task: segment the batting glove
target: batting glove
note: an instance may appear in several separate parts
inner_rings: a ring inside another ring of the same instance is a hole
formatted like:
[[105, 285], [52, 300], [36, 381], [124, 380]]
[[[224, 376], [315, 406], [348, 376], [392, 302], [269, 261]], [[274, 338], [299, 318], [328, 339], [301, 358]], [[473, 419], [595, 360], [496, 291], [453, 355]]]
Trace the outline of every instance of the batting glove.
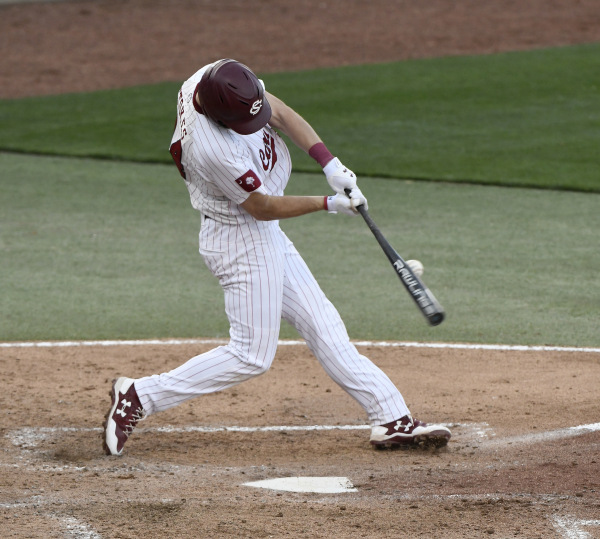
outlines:
[[327, 197], [327, 209], [329, 213], [343, 213], [352, 216], [358, 215], [357, 206], [364, 205], [365, 209], [368, 209], [367, 199], [362, 194], [358, 188], [354, 188], [351, 193], [351, 199], [345, 194], [338, 194]]
[[338, 194], [344, 194], [344, 190], [348, 189], [352, 190], [356, 188], [356, 176], [353, 172], [343, 165], [338, 158], [333, 158], [323, 169], [330, 187]]
[[364, 205], [365, 210], [368, 210], [368, 203], [366, 198], [358, 187], [354, 187], [347, 196], [353, 201], [352, 207], [356, 208], [359, 206]]

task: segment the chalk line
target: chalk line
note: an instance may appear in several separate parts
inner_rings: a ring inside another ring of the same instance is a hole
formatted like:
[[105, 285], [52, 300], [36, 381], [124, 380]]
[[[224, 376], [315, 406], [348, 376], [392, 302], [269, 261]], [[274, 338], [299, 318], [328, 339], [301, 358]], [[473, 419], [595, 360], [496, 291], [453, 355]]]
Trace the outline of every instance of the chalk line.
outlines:
[[[578, 436], [588, 433], [600, 431], [600, 423], [587, 424], [537, 433], [532, 433], [516, 436], [496, 438], [492, 429], [485, 423], [442, 423], [449, 428], [462, 429], [466, 432], [454, 438], [459, 439], [473, 435], [481, 440], [482, 445], [492, 447], [543, 442]], [[369, 430], [372, 426], [361, 424], [354, 425], [291, 425], [269, 426], [164, 426], [144, 428], [138, 428], [135, 433], [204, 433], [227, 432], [253, 433], [258, 432], [275, 432], [353, 430]], [[6, 435], [14, 445], [24, 449], [33, 449], [46, 439], [59, 433], [102, 432], [101, 427], [24, 427], [9, 431]]]
[[[392, 341], [352, 341], [355, 346], [395, 347], [416, 348], [447, 349], [505, 351], [544, 352], [571, 352], [600, 353], [600, 348], [588, 347], [535, 346], [519, 345], [448, 343], [400, 342]], [[93, 340], [71, 341], [42, 341], [20, 342], [0, 342], [0, 348], [52, 348], [56, 347], [131, 346], [140, 346], [159, 345], [163, 346], [184, 345], [202, 345], [206, 344], [225, 345], [230, 341], [226, 339], [150, 339], [146, 340]], [[307, 344], [302, 340], [278, 340], [278, 346], [294, 346]]]
[[561, 535], [564, 539], [587, 539], [592, 536], [582, 528], [585, 527], [600, 527], [600, 520], [596, 520], [576, 519], [572, 517], [565, 517], [555, 516], [553, 519], [555, 528]]
[[56, 518], [64, 529], [67, 536], [79, 539], [101, 539], [101, 535], [94, 530], [91, 526], [71, 516], [51, 515]]
[[501, 446], [527, 444], [552, 441], [562, 439], [579, 436], [588, 433], [600, 431], [600, 423], [595, 423], [584, 425], [536, 433], [528, 433], [523, 435], [501, 438], [487, 441], [485, 445], [491, 448]]

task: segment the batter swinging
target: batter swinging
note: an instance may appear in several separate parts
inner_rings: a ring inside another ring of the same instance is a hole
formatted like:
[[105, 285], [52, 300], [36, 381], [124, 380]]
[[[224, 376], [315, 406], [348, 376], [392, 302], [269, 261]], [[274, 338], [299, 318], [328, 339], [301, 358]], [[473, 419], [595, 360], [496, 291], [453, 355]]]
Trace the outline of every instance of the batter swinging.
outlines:
[[[247, 66], [230, 59], [225, 59], [203, 67], [183, 84], [178, 96], [176, 125], [170, 151], [187, 186], [192, 204], [203, 216], [199, 240], [199, 252], [224, 291], [226, 313], [230, 323], [230, 343], [192, 358], [170, 372], [137, 379], [120, 378], [113, 383], [111, 407], [105, 420], [104, 447], [107, 454], [120, 455], [127, 439], [140, 419], [180, 404], [190, 398], [226, 389], [267, 371], [275, 356], [282, 317], [296, 328], [329, 376], [362, 406], [372, 427], [370, 442], [376, 446], [427, 444], [446, 445], [451, 432], [442, 425], [429, 425], [412, 418], [400, 392], [383, 372], [355, 348], [337, 311], [324, 294], [297, 250], [279, 227], [278, 220], [320, 211], [357, 215], [355, 207], [368, 202], [356, 185], [355, 175], [330, 153], [311, 126], [298, 114], [276, 97], [266, 92], [263, 84]], [[291, 162], [288, 150], [278, 130], [320, 163], [334, 194], [329, 196], [283, 196], [291, 172]], [[343, 192], [346, 188], [351, 190], [350, 198]]]

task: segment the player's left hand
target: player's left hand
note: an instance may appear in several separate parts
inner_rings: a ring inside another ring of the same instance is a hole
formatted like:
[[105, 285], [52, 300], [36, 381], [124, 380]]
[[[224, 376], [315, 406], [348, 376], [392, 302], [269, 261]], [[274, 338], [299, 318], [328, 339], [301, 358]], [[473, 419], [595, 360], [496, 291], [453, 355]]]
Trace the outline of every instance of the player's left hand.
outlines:
[[333, 158], [323, 169], [330, 187], [337, 193], [344, 194], [344, 190], [348, 189], [352, 190], [356, 188], [356, 175], [349, 169], [342, 164], [338, 158]]

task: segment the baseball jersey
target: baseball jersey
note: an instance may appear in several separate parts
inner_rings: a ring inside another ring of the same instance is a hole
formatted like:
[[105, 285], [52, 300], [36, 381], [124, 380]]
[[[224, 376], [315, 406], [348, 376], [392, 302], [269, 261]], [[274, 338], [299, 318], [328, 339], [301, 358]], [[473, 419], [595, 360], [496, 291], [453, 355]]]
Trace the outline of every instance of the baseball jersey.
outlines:
[[183, 83], [178, 95], [176, 124], [170, 147], [170, 151], [187, 186], [192, 206], [205, 216], [219, 222], [230, 224], [241, 224], [254, 219], [240, 205], [255, 191], [270, 195], [282, 196], [291, 172], [291, 159], [285, 142], [269, 124], [257, 132], [249, 135], [241, 135], [210, 120], [203, 114], [195, 99], [200, 81], [209, 64], [198, 71]]
[[253, 192], [282, 195], [291, 171], [290, 157], [285, 143], [268, 124], [259, 132], [244, 136], [219, 126], [204, 116], [194, 102], [194, 95], [206, 66], [184, 83], [179, 93], [177, 122], [170, 149], [188, 188], [192, 206], [211, 219], [203, 221], [199, 236], [199, 251], [208, 268], [222, 286], [226, 313], [230, 323], [230, 340], [228, 344], [190, 358], [186, 363], [168, 372], [136, 379], [135, 387], [145, 412], [151, 414], [168, 409], [196, 396], [226, 389], [265, 372], [271, 365], [276, 353], [282, 318], [295, 327], [330, 377], [362, 406], [373, 425], [383, 425], [410, 413], [402, 396], [390, 379], [352, 344], [340, 315], [321, 289], [305, 262], [276, 221], [257, 221], [240, 206]]

